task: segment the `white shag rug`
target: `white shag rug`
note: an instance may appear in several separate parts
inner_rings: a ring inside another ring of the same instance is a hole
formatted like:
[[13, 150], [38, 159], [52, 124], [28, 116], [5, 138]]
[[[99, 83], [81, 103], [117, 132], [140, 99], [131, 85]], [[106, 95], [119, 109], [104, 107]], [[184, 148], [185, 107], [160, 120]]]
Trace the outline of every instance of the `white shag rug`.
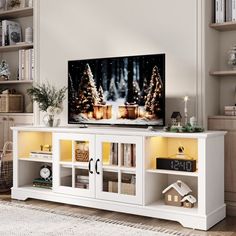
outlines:
[[3, 236], [55, 236], [127, 236], [162, 236], [175, 235], [182, 236], [191, 235], [156, 227], [152, 227], [140, 224], [136, 224], [111, 220], [105, 218], [93, 216], [76, 214], [72, 215], [66, 215], [65, 213], [54, 210], [50, 210], [21, 203], [8, 202], [0, 201], [0, 235]]

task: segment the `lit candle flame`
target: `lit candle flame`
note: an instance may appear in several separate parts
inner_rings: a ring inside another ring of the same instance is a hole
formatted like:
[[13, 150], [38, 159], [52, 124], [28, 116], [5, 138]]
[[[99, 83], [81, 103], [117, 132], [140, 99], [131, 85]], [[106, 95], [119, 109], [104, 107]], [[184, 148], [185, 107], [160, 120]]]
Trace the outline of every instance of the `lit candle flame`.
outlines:
[[187, 96], [186, 97], [185, 95], [184, 100], [186, 103], [189, 99], [189, 97]]

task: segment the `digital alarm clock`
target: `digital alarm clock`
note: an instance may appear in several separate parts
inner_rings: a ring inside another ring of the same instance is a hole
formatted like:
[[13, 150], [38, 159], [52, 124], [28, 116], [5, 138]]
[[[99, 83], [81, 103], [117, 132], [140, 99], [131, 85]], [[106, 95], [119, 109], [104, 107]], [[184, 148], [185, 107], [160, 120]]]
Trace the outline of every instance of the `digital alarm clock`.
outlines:
[[196, 172], [196, 160], [181, 159], [171, 158], [157, 158], [156, 161], [156, 169], [172, 170], [177, 171], [194, 172]]

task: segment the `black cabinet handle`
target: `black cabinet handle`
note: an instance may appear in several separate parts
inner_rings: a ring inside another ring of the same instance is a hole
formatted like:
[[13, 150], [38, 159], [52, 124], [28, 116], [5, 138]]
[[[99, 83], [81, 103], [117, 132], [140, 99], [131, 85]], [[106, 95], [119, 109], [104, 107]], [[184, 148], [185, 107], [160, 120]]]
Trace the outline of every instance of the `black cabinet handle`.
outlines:
[[100, 174], [100, 172], [98, 172], [98, 162], [101, 160], [99, 159], [96, 160], [95, 168], [96, 174]]
[[89, 162], [89, 168], [88, 166], [90, 174], [93, 174], [93, 171], [91, 169], [91, 163], [93, 160], [93, 158], [91, 158]]

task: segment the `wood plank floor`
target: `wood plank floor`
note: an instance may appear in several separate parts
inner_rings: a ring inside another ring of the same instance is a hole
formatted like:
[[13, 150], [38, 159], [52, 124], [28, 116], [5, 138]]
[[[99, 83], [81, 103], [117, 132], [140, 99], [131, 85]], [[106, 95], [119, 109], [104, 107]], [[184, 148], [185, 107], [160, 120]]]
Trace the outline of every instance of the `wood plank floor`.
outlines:
[[[215, 226], [210, 230], [206, 232], [183, 228], [179, 223], [164, 220], [160, 220], [147, 217], [144, 217], [126, 214], [108, 211], [100, 210], [89, 208], [75, 206], [44, 201], [30, 199], [24, 202], [26, 204], [42, 207], [46, 209], [53, 209], [67, 212], [77, 214], [93, 215], [106, 218], [107, 219], [117, 220], [122, 221], [142, 224], [159, 227], [163, 227], [169, 229], [176, 230], [183, 233], [192, 233], [203, 236], [236, 236], [236, 217], [228, 217], [224, 220]], [[11, 202], [10, 192], [6, 194], [0, 194], [0, 200]]]

